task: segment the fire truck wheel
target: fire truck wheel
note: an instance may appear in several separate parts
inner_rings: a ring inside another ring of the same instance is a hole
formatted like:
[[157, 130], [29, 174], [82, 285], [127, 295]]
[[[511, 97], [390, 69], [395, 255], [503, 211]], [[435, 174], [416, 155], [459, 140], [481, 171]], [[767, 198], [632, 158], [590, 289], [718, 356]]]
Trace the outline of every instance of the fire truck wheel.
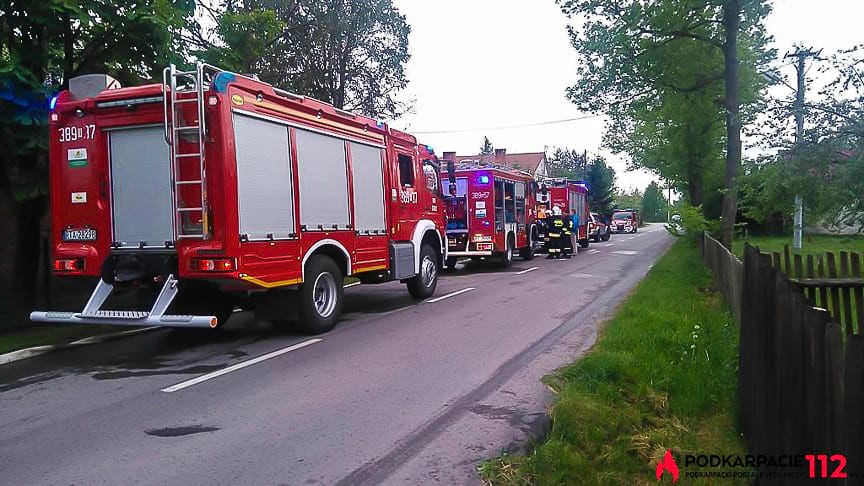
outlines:
[[589, 241], [586, 237], [586, 239], [580, 239], [578, 242], [580, 248], [588, 248], [589, 246]]
[[508, 236], [505, 251], [499, 255], [499, 264], [501, 268], [508, 268], [513, 264], [514, 245], [512, 236]]
[[308, 334], [320, 334], [330, 331], [338, 321], [342, 308], [344, 299], [342, 282], [343, 278], [342, 273], [337, 265], [331, 258], [321, 255], [316, 255], [311, 258], [307, 264], [305, 272], [305, 283], [300, 287], [299, 294], [300, 300], [297, 326], [299, 331]]
[[431, 246], [427, 245], [422, 245], [420, 255], [420, 273], [407, 281], [407, 289], [412, 296], [418, 299], [424, 299], [433, 295], [437, 286], [438, 278], [438, 267], [435, 252]]
[[532, 260], [534, 258], [534, 254], [532, 246], [529, 245], [528, 247], [522, 248], [519, 251], [520, 256], [523, 260], [528, 261]]
[[601, 240], [605, 242], [605, 241], [609, 241], [611, 237], [611, 232], [607, 229], [606, 233], [601, 237]]

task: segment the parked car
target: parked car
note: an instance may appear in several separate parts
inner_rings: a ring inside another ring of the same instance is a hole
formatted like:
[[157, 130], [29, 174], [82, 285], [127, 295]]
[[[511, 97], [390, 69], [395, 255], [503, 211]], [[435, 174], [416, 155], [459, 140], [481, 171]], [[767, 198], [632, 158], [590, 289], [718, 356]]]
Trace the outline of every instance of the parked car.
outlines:
[[588, 233], [591, 240], [596, 242], [601, 241], [608, 241], [611, 236], [611, 230], [609, 226], [599, 214], [591, 212], [588, 228]]

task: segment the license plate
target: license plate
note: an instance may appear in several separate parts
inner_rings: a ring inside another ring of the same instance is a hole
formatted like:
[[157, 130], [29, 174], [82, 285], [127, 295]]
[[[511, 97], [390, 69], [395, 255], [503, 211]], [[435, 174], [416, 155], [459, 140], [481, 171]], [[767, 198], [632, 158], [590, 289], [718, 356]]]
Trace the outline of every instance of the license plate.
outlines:
[[95, 241], [97, 238], [97, 233], [95, 229], [66, 229], [63, 231], [62, 238], [63, 241]]

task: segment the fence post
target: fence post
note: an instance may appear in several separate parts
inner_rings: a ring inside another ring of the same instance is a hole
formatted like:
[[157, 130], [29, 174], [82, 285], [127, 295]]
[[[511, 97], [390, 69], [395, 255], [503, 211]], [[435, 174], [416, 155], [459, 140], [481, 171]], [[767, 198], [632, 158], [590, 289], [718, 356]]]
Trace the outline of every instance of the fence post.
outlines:
[[825, 327], [825, 375], [824, 379], [825, 389], [826, 450], [829, 454], [841, 451], [844, 444], [843, 435], [844, 401], [844, 361], [842, 327], [832, 321]]
[[846, 455], [849, 474], [850, 478], [857, 478], [854, 482], [850, 479], [847, 484], [856, 484], [864, 476], [864, 335], [847, 336], [845, 360], [845, 385], [843, 429], [845, 442], [840, 452]]

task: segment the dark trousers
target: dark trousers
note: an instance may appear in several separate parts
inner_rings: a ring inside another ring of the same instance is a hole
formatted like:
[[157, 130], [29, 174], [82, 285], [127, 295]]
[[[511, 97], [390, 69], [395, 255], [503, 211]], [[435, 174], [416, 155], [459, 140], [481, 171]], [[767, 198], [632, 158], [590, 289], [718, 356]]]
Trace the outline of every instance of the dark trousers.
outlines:
[[573, 253], [573, 248], [572, 233], [567, 232], [563, 234], [561, 242], [562, 246], [562, 254], [569, 255]]

